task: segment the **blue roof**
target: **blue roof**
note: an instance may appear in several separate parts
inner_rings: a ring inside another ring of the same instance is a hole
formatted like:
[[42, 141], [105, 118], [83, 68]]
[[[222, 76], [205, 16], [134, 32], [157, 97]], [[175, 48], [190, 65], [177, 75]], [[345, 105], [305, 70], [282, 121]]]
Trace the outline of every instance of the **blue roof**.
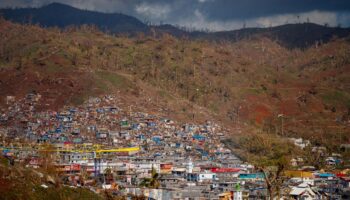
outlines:
[[3, 153], [7, 153], [11, 151], [8, 149], [3, 149]]
[[157, 125], [156, 124], [155, 122], [154, 122], [147, 122], [147, 125], [152, 127]]
[[48, 135], [43, 135], [41, 138], [41, 139], [46, 140], [49, 138]]
[[200, 135], [196, 134], [191, 137], [194, 139], [199, 140], [203, 140], [207, 137]]
[[252, 173], [250, 174], [239, 174], [239, 178], [242, 179], [253, 179], [260, 178], [264, 178], [264, 174], [262, 173]]
[[82, 142], [82, 138], [74, 138], [73, 141], [75, 143], [81, 143]]
[[152, 140], [158, 144], [161, 142], [161, 138], [159, 137], [153, 137]]
[[334, 174], [328, 173], [321, 173], [320, 172], [319, 177], [334, 177]]
[[100, 113], [104, 113], [104, 109], [102, 108], [98, 108], [97, 107], [96, 112]]

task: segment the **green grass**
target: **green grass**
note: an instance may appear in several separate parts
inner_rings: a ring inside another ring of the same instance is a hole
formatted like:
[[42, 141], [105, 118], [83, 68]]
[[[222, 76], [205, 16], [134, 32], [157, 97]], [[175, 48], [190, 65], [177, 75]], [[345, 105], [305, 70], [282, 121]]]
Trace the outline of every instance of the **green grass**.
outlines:
[[[113, 73], [105, 71], [100, 71], [95, 73], [99, 76], [99, 78], [110, 83], [113, 87], [122, 90], [126, 90], [131, 87], [132, 87], [132, 83], [129, 80], [122, 76], [115, 73]], [[99, 83], [102, 88], [104, 88], [106, 87], [103, 83]]]
[[46, 61], [45, 63], [45, 67], [44, 65], [46, 72], [51, 73], [56, 73], [63, 72], [65, 71], [63, 67], [56, 64], [50, 61]]
[[70, 101], [73, 105], [80, 105], [91, 96], [96, 96], [100, 94], [107, 93], [114, 89], [116, 89], [122, 91], [131, 91], [136, 88], [135, 87], [135, 86], [131, 81], [124, 77], [115, 73], [111, 73], [106, 71], [97, 71], [99, 72], [95, 72], [91, 78], [91, 81], [86, 88], [83, 93], [77, 93], [73, 95]]
[[338, 105], [340, 104], [345, 106], [350, 107], [350, 96], [347, 92], [343, 91], [335, 90], [337, 91], [331, 91], [326, 93], [322, 95], [322, 98], [326, 103], [334, 105]]
[[217, 113], [219, 110], [219, 105], [216, 104], [218, 103], [212, 103], [209, 105], [209, 109], [212, 111]]
[[107, 92], [108, 91], [108, 87], [104, 80], [98, 78], [95, 80], [95, 84], [97, 88], [104, 92]]

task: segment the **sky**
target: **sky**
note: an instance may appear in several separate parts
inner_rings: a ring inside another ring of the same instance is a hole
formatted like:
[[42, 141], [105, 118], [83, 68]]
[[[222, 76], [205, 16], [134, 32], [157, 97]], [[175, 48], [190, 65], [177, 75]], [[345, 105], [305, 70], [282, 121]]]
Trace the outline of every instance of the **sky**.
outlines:
[[114, 12], [126, 14], [136, 17], [142, 21], [157, 24], [163, 23], [177, 25], [199, 30], [219, 31], [239, 29], [245, 27], [267, 27], [280, 25], [288, 23], [294, 23], [311, 22], [324, 25], [335, 26], [350, 27], [350, 0], [0, 0], [0, 7], [39, 7], [54, 2], [64, 3], [78, 8], [103, 12], [114, 13]]

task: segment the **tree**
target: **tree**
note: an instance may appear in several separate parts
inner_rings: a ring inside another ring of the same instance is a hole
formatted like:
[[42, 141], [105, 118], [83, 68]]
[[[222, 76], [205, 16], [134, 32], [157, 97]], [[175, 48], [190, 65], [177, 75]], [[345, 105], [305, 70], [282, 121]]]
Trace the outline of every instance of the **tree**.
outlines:
[[60, 187], [61, 183], [61, 177], [55, 166], [56, 156], [57, 151], [56, 150], [51, 144], [47, 143], [43, 145], [41, 150], [39, 152], [40, 157], [42, 162], [41, 165], [41, 169], [45, 172], [46, 178], [47, 181], [52, 183], [56, 185], [58, 187]]
[[283, 158], [278, 158], [280, 159], [277, 159], [275, 164], [271, 166], [262, 165], [258, 167], [258, 170], [262, 172], [264, 174], [264, 178], [268, 192], [270, 199], [274, 199], [276, 196], [280, 197], [280, 190], [282, 185], [285, 180], [284, 175], [283, 177], [283, 172], [287, 167], [289, 164], [287, 160]]
[[309, 165], [313, 166], [317, 169], [322, 169], [325, 165], [324, 158], [323, 154], [325, 153], [319, 150], [313, 151], [312, 150], [312, 149], [310, 145], [304, 149], [304, 156], [307, 163]]
[[85, 181], [88, 180], [89, 176], [89, 174], [86, 169], [87, 168], [83, 168], [81, 171], [80, 177], [81, 183], [81, 185], [85, 186], [83, 185], [85, 185]]
[[159, 179], [159, 175], [156, 171], [155, 168], [152, 168], [151, 174], [151, 178], [144, 178], [140, 184], [140, 186], [150, 188], [157, 188], [155, 189], [159, 188], [160, 184]]
[[111, 168], [107, 168], [104, 170], [105, 176], [105, 182], [109, 183], [114, 180], [113, 172], [112, 172]]
[[275, 135], [261, 133], [263, 134], [253, 134], [243, 139], [241, 139], [240, 144], [247, 152], [249, 157], [252, 162], [256, 167], [258, 171], [264, 174], [264, 178], [268, 193], [270, 199], [274, 199], [275, 197], [280, 195], [280, 190], [285, 180], [285, 178], [282, 173], [290, 167], [290, 161], [293, 156], [298, 152], [295, 146], [291, 144], [286, 140]]
[[40, 157], [42, 161], [42, 166], [43, 170], [49, 174], [56, 174], [56, 169], [54, 165], [55, 157], [54, 152], [55, 154], [55, 150], [54, 147], [50, 144], [44, 144], [40, 152]]

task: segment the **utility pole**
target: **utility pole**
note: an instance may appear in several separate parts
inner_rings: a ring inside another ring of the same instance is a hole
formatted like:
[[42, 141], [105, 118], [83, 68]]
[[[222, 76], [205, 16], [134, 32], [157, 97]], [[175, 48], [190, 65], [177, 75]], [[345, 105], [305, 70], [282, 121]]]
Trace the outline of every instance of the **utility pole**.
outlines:
[[238, 106], [237, 109], [237, 125], [238, 127], [240, 122], [239, 119], [239, 111], [241, 108], [241, 106]]
[[278, 118], [281, 118], [281, 132], [282, 130], [281, 135], [284, 136], [284, 114], [280, 114], [279, 113]]
[[194, 100], [192, 103], [192, 112], [193, 114], [192, 119], [194, 123], [195, 117], [195, 110], [194, 106], [195, 102], [197, 97], [198, 99], [198, 94], [199, 90], [197, 87]]

